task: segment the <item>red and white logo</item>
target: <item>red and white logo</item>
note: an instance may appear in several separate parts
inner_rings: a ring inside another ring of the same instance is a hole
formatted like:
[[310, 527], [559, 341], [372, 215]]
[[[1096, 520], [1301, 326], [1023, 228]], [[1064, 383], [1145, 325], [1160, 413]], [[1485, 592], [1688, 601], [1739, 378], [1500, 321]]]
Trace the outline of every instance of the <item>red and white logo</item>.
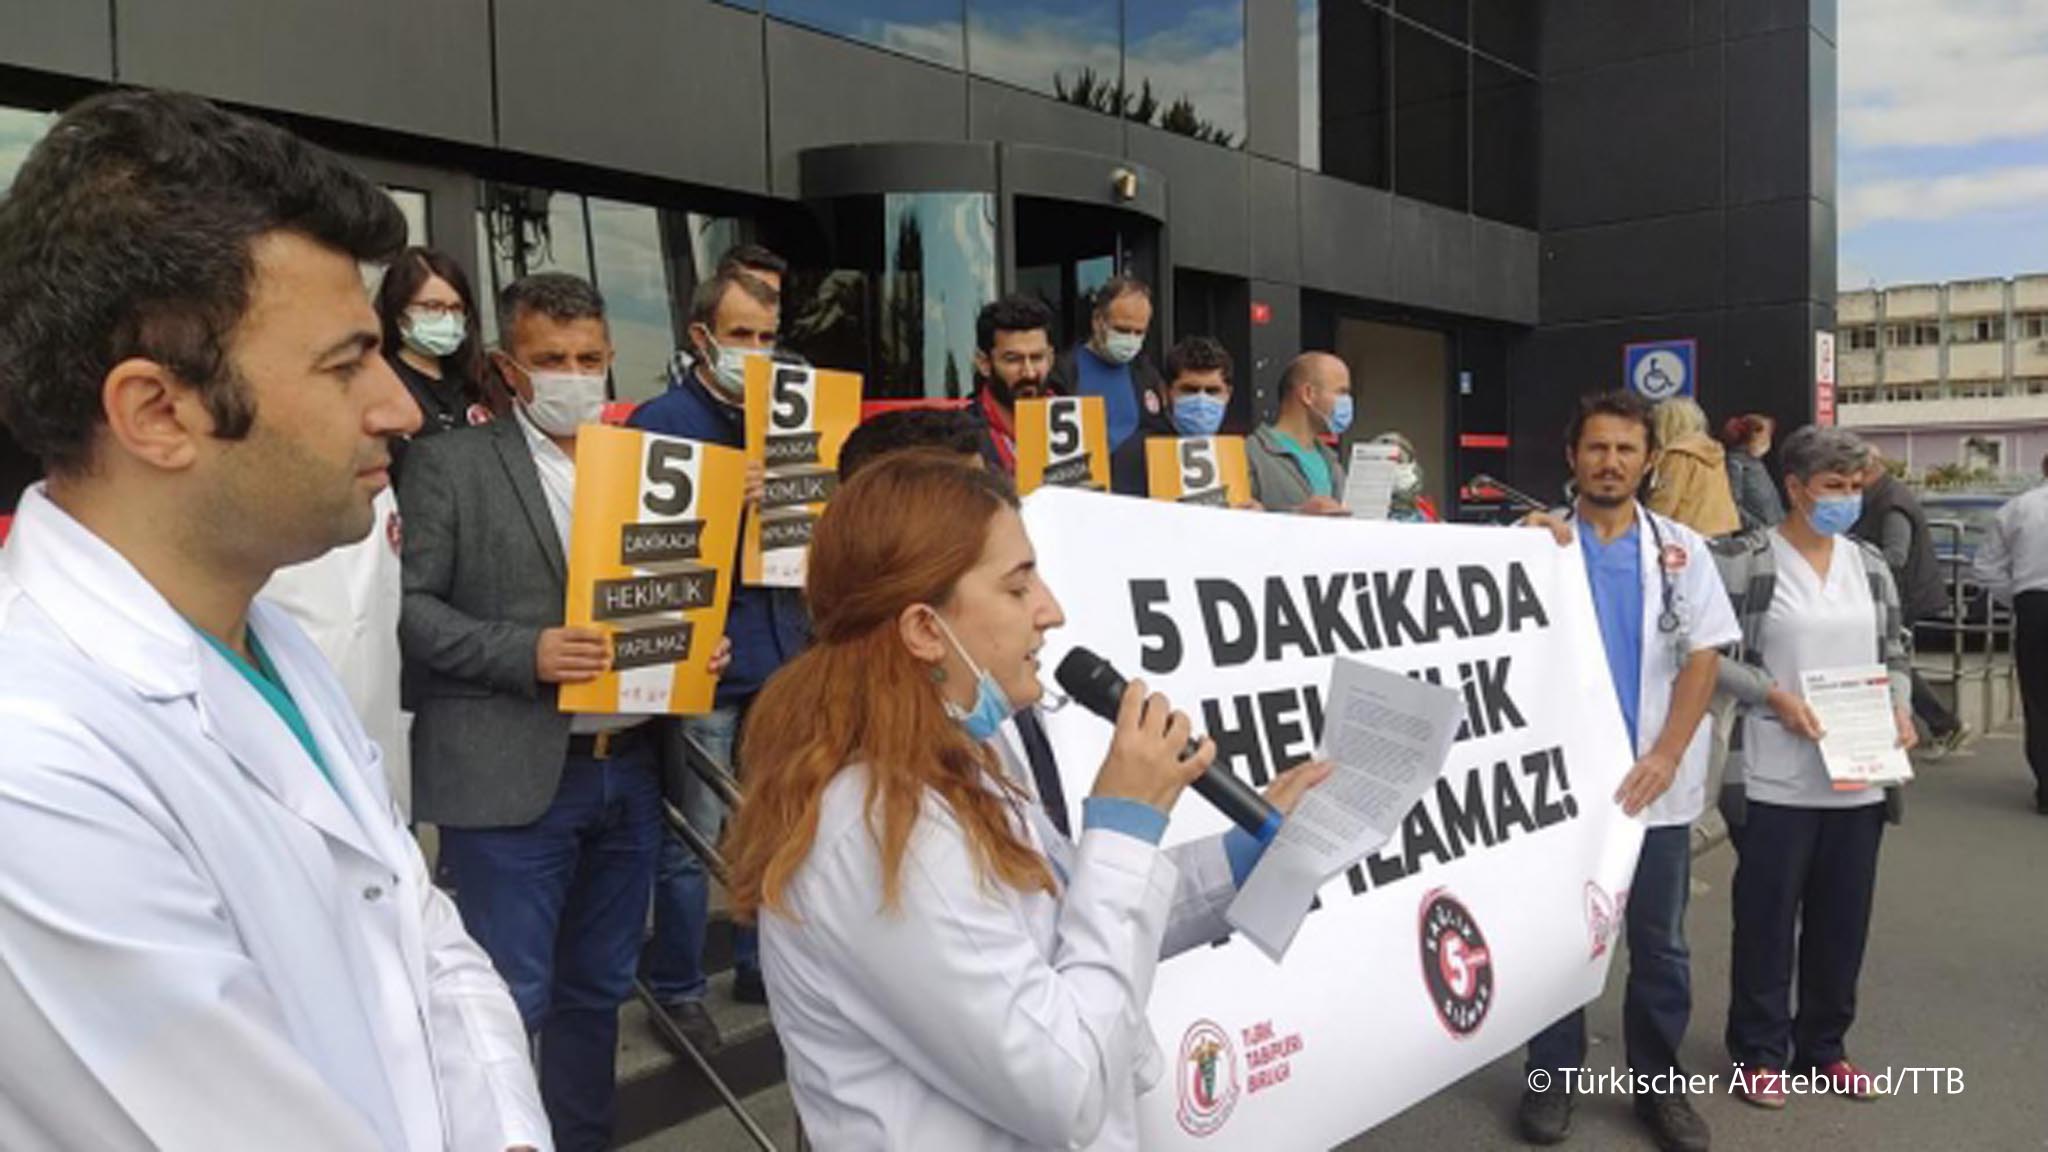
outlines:
[[1424, 894], [1420, 916], [1420, 961], [1425, 985], [1441, 1023], [1454, 1039], [1465, 1039], [1478, 1032], [1488, 1014], [1495, 995], [1495, 972], [1487, 942], [1475, 919], [1462, 903], [1442, 888]]
[[1618, 933], [1620, 924], [1618, 910], [1615, 903], [1597, 883], [1589, 880], [1584, 887], [1584, 911], [1591, 943], [1589, 960], [1597, 959], [1606, 953], [1611, 942]]
[[1179, 1100], [1177, 1119], [1184, 1130], [1193, 1136], [1205, 1137], [1219, 1131], [1228, 1120], [1240, 1095], [1240, 1088], [1236, 1053], [1228, 1033], [1220, 1026], [1210, 1020], [1197, 1020], [1184, 1037], [1176, 1072]]

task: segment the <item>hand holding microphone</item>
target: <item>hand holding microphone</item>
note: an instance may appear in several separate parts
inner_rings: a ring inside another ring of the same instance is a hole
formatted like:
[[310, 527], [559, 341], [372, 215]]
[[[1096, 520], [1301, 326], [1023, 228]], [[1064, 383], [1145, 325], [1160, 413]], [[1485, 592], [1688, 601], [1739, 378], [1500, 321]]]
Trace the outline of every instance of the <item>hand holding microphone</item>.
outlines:
[[[1191, 784], [1199, 794], [1240, 827], [1263, 842], [1271, 841], [1283, 820], [1281, 813], [1240, 778], [1214, 763], [1215, 747], [1209, 739], [1190, 739], [1192, 724], [1184, 715], [1172, 712], [1164, 696], [1145, 697], [1141, 685], [1129, 685], [1107, 661], [1084, 647], [1070, 650], [1055, 672], [1055, 680], [1074, 702], [1117, 725], [1110, 756], [1097, 783], [1097, 795], [1116, 795], [1145, 801], [1166, 812], [1183, 789]], [[1105, 781], [1115, 780], [1114, 788], [1145, 787], [1136, 782], [1148, 772], [1178, 781], [1162, 791], [1165, 802], [1130, 793], [1105, 790]], [[1163, 746], [1171, 767], [1156, 760]]]
[[1215, 758], [1215, 746], [1209, 739], [1191, 743], [1191, 722], [1185, 714], [1173, 711], [1166, 696], [1147, 693], [1142, 682], [1126, 684], [1118, 702], [1111, 746], [1094, 785], [1093, 795], [1135, 800], [1169, 813], [1184, 789], [1203, 774]]

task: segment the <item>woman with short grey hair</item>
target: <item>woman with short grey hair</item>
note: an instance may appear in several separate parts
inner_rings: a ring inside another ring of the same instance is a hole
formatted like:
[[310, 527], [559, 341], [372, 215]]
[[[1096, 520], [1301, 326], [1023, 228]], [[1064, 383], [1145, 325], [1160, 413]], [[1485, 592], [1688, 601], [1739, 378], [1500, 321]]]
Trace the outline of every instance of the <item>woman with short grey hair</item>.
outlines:
[[1786, 1071], [1814, 1071], [1836, 1093], [1861, 1100], [1875, 1097], [1870, 1077], [1847, 1059], [1844, 1041], [1855, 1015], [1855, 993], [1868, 934], [1880, 841], [1895, 790], [1840, 787], [1829, 778], [1820, 753], [1821, 724], [1801, 693], [1804, 673], [1882, 664], [1889, 674], [1898, 740], [1907, 749], [1916, 742], [1909, 704], [1909, 660], [1896, 586], [1881, 553], [1844, 535], [1860, 516], [1866, 446], [1846, 430], [1808, 426], [1793, 434], [1781, 447], [1790, 512], [1783, 524], [1714, 543], [1716, 559], [1742, 625], [1743, 639], [1733, 658], [1721, 661], [1720, 689], [1734, 699], [1744, 718], [1742, 752], [1731, 759], [1721, 801], [1739, 855], [1734, 887], [1733, 975], [1726, 1038], [1731, 1057], [1743, 1071], [1736, 1091], [1755, 1106], [1777, 1109], [1787, 1104]]

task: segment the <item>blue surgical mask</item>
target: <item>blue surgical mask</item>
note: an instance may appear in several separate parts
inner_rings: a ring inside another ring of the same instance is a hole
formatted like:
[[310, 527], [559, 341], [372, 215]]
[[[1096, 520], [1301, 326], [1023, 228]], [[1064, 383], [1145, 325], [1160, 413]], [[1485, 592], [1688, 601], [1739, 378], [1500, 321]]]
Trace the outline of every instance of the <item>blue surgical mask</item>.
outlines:
[[1810, 521], [1815, 531], [1828, 536], [1846, 535], [1862, 515], [1862, 497], [1859, 492], [1847, 495], [1818, 498], [1809, 516]]
[[948, 715], [957, 722], [971, 739], [978, 743], [985, 742], [995, 736], [1003, 723], [1010, 719], [1018, 710], [993, 676], [981, 668], [966, 651], [943, 618], [934, 611], [934, 616], [949, 642], [976, 677], [976, 701], [973, 710], [964, 710], [950, 700], [944, 702]]
[[1347, 394], [1339, 397], [1332, 410], [1326, 418], [1329, 429], [1332, 435], [1341, 437], [1352, 424], [1354, 413], [1353, 398]]
[[1173, 418], [1176, 429], [1182, 436], [1213, 436], [1221, 428], [1227, 407], [1223, 401], [1209, 395], [1196, 393], [1180, 396], [1173, 401]]

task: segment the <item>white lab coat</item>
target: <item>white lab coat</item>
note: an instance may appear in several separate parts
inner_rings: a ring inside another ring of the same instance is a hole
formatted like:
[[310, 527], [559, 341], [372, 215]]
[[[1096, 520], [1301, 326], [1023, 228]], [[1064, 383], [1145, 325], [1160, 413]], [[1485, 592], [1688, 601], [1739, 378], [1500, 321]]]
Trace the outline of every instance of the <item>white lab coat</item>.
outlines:
[[902, 864], [900, 908], [882, 911], [880, 854], [865, 819], [866, 770], [856, 765], [841, 772], [824, 792], [816, 841], [788, 890], [792, 916], [764, 913], [761, 927], [763, 966], [795, 1101], [812, 1143], [835, 1152], [943, 1149], [1008, 1152], [1043, 1149], [1137, 1150], [1136, 1098], [1167, 1070], [1145, 1014], [1159, 958], [1227, 932], [1220, 915], [1234, 889], [1219, 837], [1167, 852], [1120, 832], [1092, 828], [1069, 844], [1033, 805], [1019, 805], [1017, 826], [1064, 877], [1057, 896], [978, 883], [965, 836], [944, 804], [928, 800]]
[[409, 821], [412, 801], [409, 736], [411, 717], [400, 707], [401, 658], [397, 627], [402, 603], [401, 524], [396, 497], [388, 487], [377, 495], [373, 508], [376, 522], [364, 540], [333, 549], [318, 559], [277, 571], [258, 595], [282, 607], [309, 636], [335, 670], [354, 709], [381, 756], [391, 794], [403, 818]]
[[335, 777], [331, 787], [275, 711], [121, 556], [33, 489], [28, 492], [0, 565], [0, 1015], [0, 1146], [14, 1152], [44, 1150], [500, 1150], [514, 1145], [551, 1146], [520, 1019], [503, 983], [429, 879], [417, 847], [395, 815], [375, 752], [322, 656], [281, 611], [257, 602], [249, 618]]
[[[1637, 756], [1645, 754], [1656, 744], [1669, 716], [1673, 691], [1684, 659], [1701, 650], [1720, 648], [1741, 640], [1740, 629], [1704, 538], [1690, 528], [1637, 505], [1637, 516], [1643, 590], [1642, 653], [1638, 706]], [[1646, 809], [1641, 817], [1648, 827], [1689, 826], [1704, 812], [1714, 725], [1702, 721], [1694, 730], [1672, 786]], [[1677, 633], [1663, 631], [1658, 624], [1663, 614], [1663, 561], [1648, 521], [1653, 517], [1664, 544], [1684, 549], [1684, 562], [1672, 571], [1672, 606], [1682, 625]], [[1582, 521], [1575, 524], [1575, 531], [1593, 530]]]

